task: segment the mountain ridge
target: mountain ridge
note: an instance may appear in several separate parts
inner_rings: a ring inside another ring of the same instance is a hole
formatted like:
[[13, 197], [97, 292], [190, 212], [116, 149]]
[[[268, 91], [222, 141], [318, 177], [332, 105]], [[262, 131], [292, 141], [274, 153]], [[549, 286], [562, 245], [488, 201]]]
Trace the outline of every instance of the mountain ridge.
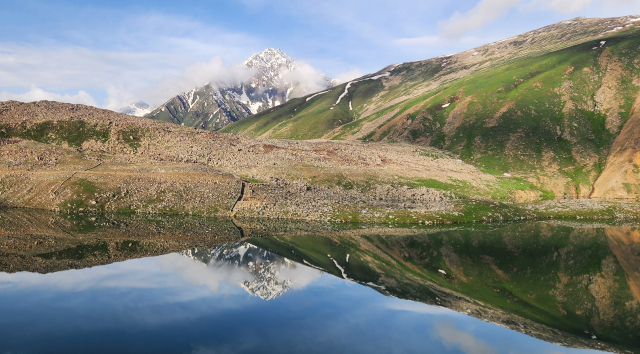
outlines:
[[632, 164], [622, 166], [629, 172], [618, 188], [605, 190], [593, 186], [607, 164], [607, 157], [614, 140], [628, 119], [640, 86], [640, 70], [635, 63], [637, 56], [634, 50], [640, 43], [640, 15], [603, 19], [575, 18], [452, 55], [393, 65], [338, 86], [331, 91], [294, 100], [226, 127], [221, 131], [251, 136], [290, 139], [319, 139], [379, 141], [400, 141], [443, 149], [490, 173], [518, 176], [537, 186], [542, 192], [532, 192], [529, 198], [637, 198], [640, 194], [640, 184]]
[[[179, 94], [145, 115], [148, 118], [208, 130], [218, 130], [231, 123], [251, 115], [279, 105], [285, 102], [292, 96], [298, 97], [306, 93], [299, 83], [294, 81], [295, 77], [289, 77], [300, 68], [299, 64], [280, 49], [268, 48], [263, 51], [252, 55], [241, 64], [245, 69], [257, 71], [248, 81], [226, 84], [222, 83], [210, 82]], [[328, 88], [338, 83], [322, 75], [320, 79], [322, 83], [321, 88]]]

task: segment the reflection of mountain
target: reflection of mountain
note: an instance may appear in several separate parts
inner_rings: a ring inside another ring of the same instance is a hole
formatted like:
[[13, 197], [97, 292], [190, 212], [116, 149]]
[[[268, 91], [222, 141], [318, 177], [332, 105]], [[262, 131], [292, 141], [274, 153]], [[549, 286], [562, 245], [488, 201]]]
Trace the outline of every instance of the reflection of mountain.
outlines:
[[298, 262], [313, 265], [342, 278], [344, 274], [356, 281], [369, 284], [381, 293], [443, 307], [507, 327], [544, 340], [570, 347], [615, 351], [631, 350], [636, 353], [640, 348], [640, 303], [636, 298], [640, 257], [637, 230], [630, 228], [608, 228], [580, 225], [573, 227], [547, 223], [525, 223], [496, 227], [483, 225], [472, 228], [462, 227], [458, 230], [436, 231], [429, 234], [401, 236], [384, 236], [377, 234], [326, 237], [318, 236], [275, 237], [248, 240], [249, 242]]
[[200, 248], [178, 252], [182, 255], [210, 266], [229, 265], [242, 268], [248, 272], [253, 278], [252, 280], [244, 280], [240, 285], [248, 292], [265, 300], [269, 300], [274, 299], [282, 295], [290, 289], [293, 284], [292, 279], [286, 279], [281, 276], [281, 272], [283, 268], [295, 268], [296, 264], [285, 258], [259, 248], [251, 244], [244, 242], [237, 242], [206, 249]]
[[291, 235], [354, 229], [357, 225], [343, 224], [330, 224], [323, 222], [304, 222], [285, 220], [255, 219], [237, 219], [233, 220], [202, 216], [129, 214], [75, 214], [57, 213], [41, 210], [0, 208], [0, 272], [14, 273], [23, 271], [45, 273], [98, 266], [131, 259], [171, 253], [204, 245], [208, 247], [237, 241], [245, 237], [262, 237], [282, 234]]

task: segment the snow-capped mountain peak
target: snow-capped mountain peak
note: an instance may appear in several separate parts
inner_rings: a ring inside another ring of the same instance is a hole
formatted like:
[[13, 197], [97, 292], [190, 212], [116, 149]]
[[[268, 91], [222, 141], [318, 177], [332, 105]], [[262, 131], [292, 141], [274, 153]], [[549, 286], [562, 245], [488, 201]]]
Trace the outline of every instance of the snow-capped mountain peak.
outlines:
[[[181, 125], [209, 130], [218, 130], [235, 121], [282, 104], [290, 99], [332, 87], [337, 83], [306, 64], [302, 66], [281, 50], [272, 48], [267, 49], [251, 56], [240, 65], [245, 68], [255, 70], [255, 74], [247, 81], [223, 85], [215, 82], [187, 91], [175, 96], [158, 108], [150, 112], [146, 117], [153, 119], [171, 122]], [[297, 74], [304, 67], [307, 71], [303, 74]]]
[[279, 49], [269, 48], [253, 55], [241, 64], [248, 69], [254, 69], [258, 72], [249, 82], [252, 87], [273, 88], [282, 88], [287, 89], [294, 85], [282, 80], [283, 73], [294, 71], [298, 68], [297, 63], [290, 57]]
[[277, 72], [283, 68], [285, 68], [291, 71], [295, 70], [297, 66], [296, 62], [289, 56], [279, 49], [269, 48], [253, 55], [243, 62], [242, 65], [247, 68], [255, 68], [259, 70], [268, 70], [273, 72]]
[[122, 113], [141, 117], [151, 112], [154, 108], [148, 104], [142, 101], [137, 102], [129, 105], [118, 110], [119, 113]]

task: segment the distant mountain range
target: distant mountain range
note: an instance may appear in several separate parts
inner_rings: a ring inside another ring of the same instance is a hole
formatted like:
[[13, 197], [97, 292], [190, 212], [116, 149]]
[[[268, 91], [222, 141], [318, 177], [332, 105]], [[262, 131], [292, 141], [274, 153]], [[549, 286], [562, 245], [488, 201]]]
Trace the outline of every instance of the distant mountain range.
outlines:
[[130, 115], [137, 116], [141, 117], [151, 112], [155, 107], [153, 107], [146, 103], [142, 101], [137, 102], [129, 105], [118, 110], [119, 113], [122, 113]]
[[[144, 114], [147, 118], [175, 123], [180, 125], [208, 130], [218, 130], [231, 123], [282, 104], [293, 98], [303, 96], [313, 92], [308, 92], [308, 85], [301, 84], [294, 74], [301, 68], [292, 58], [279, 49], [268, 48], [262, 52], [253, 55], [242, 63], [243, 67], [249, 70], [255, 70], [256, 74], [247, 81], [230, 84], [211, 82], [175, 96], [160, 106]], [[332, 87], [339, 82], [322, 75], [315, 78], [317, 82], [313, 87], [320, 90]], [[120, 111], [128, 114], [139, 115], [149, 108], [127, 107], [127, 111]]]

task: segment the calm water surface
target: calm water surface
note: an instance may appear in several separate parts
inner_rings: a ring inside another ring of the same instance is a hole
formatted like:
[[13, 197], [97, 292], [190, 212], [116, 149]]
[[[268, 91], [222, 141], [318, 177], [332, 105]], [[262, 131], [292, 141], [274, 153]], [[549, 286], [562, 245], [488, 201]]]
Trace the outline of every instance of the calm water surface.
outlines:
[[[44, 274], [20, 271], [0, 273], [0, 353], [316, 353], [339, 352], [373, 353], [567, 353], [594, 352], [576, 348], [607, 346], [613, 350], [634, 352], [634, 335], [640, 320], [632, 275], [625, 275], [625, 269], [639, 265], [633, 253], [636, 228], [620, 228], [608, 234], [604, 228], [520, 224], [483, 229], [458, 229], [399, 236], [367, 234], [322, 236], [280, 236], [272, 238], [246, 239], [207, 248], [200, 247], [158, 256], [133, 259], [81, 269], [62, 270]], [[616, 247], [629, 241], [622, 251]], [[632, 256], [616, 254], [625, 250]]]

